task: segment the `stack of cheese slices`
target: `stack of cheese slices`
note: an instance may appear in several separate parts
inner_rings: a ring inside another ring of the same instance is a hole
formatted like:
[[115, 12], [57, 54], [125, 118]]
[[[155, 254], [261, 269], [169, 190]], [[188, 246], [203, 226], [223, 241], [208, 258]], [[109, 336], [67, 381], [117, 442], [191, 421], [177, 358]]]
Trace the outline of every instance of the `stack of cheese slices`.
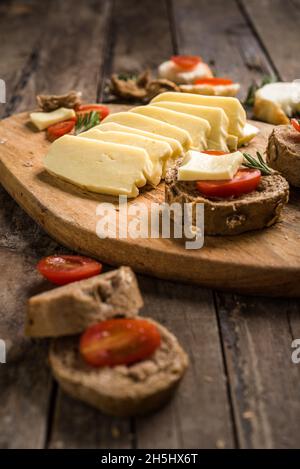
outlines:
[[112, 114], [105, 118], [101, 124], [77, 136], [66, 135], [53, 142], [44, 161], [45, 167], [50, 173], [90, 191], [117, 196], [122, 195], [135, 198], [139, 193], [139, 189], [147, 184], [155, 186], [164, 178], [167, 169], [171, 166], [190, 149], [197, 151], [212, 150], [230, 152], [247, 143], [258, 133], [258, 129], [246, 123], [246, 114], [239, 100], [232, 97], [205, 96], [172, 92], [166, 92], [155, 97], [149, 105], [135, 107], [129, 111]]

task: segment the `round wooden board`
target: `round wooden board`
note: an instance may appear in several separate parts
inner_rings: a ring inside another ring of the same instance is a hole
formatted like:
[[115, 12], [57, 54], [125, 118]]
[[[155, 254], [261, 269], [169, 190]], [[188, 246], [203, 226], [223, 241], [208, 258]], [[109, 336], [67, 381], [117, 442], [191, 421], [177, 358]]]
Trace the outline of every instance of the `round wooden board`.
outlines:
[[[54, 238], [64, 245], [76, 251], [92, 256], [112, 265], [129, 265], [136, 271], [167, 279], [186, 281], [220, 289], [228, 289], [241, 293], [281, 296], [300, 296], [300, 254], [299, 249], [300, 233], [299, 222], [300, 218], [299, 193], [292, 192], [290, 204], [284, 210], [283, 221], [268, 229], [230, 237], [206, 237], [204, 247], [198, 250], [186, 250], [183, 244], [171, 239], [100, 239], [96, 233], [96, 224], [99, 218], [96, 214], [96, 208], [99, 203], [105, 201], [113, 202], [113, 198], [103, 196], [83, 191], [48, 174], [43, 168], [42, 159], [49, 145], [43, 132], [34, 132], [28, 123], [28, 113], [22, 113], [0, 121], [0, 139], [5, 141], [0, 147], [0, 181], [4, 187], [25, 211]], [[255, 122], [261, 131], [247, 149], [250, 153], [257, 149], [264, 151], [272, 125]], [[143, 192], [135, 201], [141, 201], [149, 206], [151, 202], [162, 202], [164, 198], [164, 187], [163, 182], [158, 188]], [[111, 105], [112, 111], [118, 111], [125, 106]]]

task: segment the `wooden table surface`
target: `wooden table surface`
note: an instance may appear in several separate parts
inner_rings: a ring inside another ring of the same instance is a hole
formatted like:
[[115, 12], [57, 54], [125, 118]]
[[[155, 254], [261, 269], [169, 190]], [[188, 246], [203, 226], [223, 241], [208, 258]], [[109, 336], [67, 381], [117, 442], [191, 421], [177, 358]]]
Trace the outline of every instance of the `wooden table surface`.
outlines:
[[[145, 301], [143, 313], [160, 321], [176, 334], [190, 356], [190, 367], [174, 400], [159, 412], [147, 418], [127, 420], [111, 418], [66, 396], [53, 381], [47, 366], [47, 341], [30, 341], [23, 338], [24, 303], [30, 295], [46, 288], [33, 267], [41, 256], [66, 251], [46, 235], [16, 204], [2, 188], [0, 194], [0, 250], [2, 275], [0, 279], [0, 338], [5, 339], [8, 349], [7, 363], [1, 365], [0, 447], [5, 448], [223, 448], [294, 448], [300, 446], [300, 366], [291, 363], [291, 341], [300, 336], [300, 309], [298, 300], [247, 297], [139, 276], [139, 282]], [[82, 90], [86, 101], [106, 100], [105, 82], [112, 72], [136, 72], [149, 67], [155, 71], [158, 64], [174, 53], [200, 54], [212, 65], [218, 74], [232, 77], [242, 84], [242, 99], [251, 81], [270, 74], [284, 80], [300, 78], [299, 46], [300, 0], [130, 0], [30, 1], [2, 1], [0, 5], [0, 77], [7, 83], [7, 104], [0, 107], [1, 117], [33, 108], [36, 93], [58, 93], [73, 89]]]

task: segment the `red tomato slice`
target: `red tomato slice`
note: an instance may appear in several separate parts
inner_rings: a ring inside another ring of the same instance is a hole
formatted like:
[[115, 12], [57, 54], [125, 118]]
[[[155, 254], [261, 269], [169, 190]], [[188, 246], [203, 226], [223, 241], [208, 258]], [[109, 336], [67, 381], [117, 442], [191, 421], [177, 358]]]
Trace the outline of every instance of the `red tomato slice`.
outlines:
[[298, 130], [296, 131], [300, 132], [300, 121], [294, 118], [292, 120], [291, 118], [291, 123], [295, 130]]
[[161, 340], [159, 331], [155, 325], [144, 319], [113, 319], [101, 322], [88, 328], [81, 336], [79, 348], [83, 359], [90, 365], [97, 367], [108, 366], [112, 367], [118, 365], [128, 365], [145, 359], [154, 353], [155, 350], [160, 346]]
[[71, 132], [73, 129], [75, 125], [76, 120], [77, 119], [73, 118], [68, 120], [57, 123], [52, 125], [47, 128], [47, 137], [51, 142], [64, 135]]
[[240, 169], [234, 177], [233, 179], [227, 180], [198, 181], [196, 184], [198, 190], [204, 195], [208, 197], [217, 197], [221, 198], [232, 197], [232, 196], [237, 197], [244, 194], [249, 193], [255, 190], [259, 183], [261, 178], [261, 174], [259, 170], [251, 169]]
[[209, 154], [214, 155], [224, 155], [229, 154], [231, 153], [215, 150], [207, 150], [205, 151], [201, 151], [201, 153]]
[[174, 63], [180, 68], [184, 70], [192, 70], [202, 61], [201, 57], [197, 56], [180, 55], [176, 55], [171, 57], [172, 62]]
[[47, 279], [51, 282], [58, 285], [63, 285], [99, 274], [102, 270], [102, 264], [92, 259], [77, 255], [51, 255], [40, 260], [37, 266], [38, 271]]
[[207, 84], [215, 86], [218, 85], [228, 85], [233, 84], [233, 81], [229, 79], [224, 78], [212, 77], [210, 78], [203, 78], [195, 80], [194, 84]]
[[108, 107], [104, 105], [98, 104], [85, 104], [77, 107], [76, 110], [77, 114], [81, 115], [90, 113], [92, 111], [96, 111], [98, 112], [100, 121], [104, 119], [108, 116], [110, 112]]

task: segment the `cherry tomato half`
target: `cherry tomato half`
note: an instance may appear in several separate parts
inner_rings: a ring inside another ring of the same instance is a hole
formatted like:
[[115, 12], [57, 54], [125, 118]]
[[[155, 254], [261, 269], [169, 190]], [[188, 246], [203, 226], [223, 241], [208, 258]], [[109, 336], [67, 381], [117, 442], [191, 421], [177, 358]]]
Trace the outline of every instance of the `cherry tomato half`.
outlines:
[[176, 55], [171, 57], [172, 62], [177, 65], [180, 69], [187, 70], [192, 70], [202, 61], [201, 57], [197, 56], [180, 55]]
[[38, 271], [48, 280], [53, 283], [59, 285], [63, 285], [99, 274], [102, 270], [102, 264], [92, 259], [77, 255], [51, 255], [40, 260], [37, 266]]
[[197, 188], [204, 196], [211, 197], [217, 197], [221, 198], [232, 197], [232, 196], [237, 197], [244, 194], [249, 193], [255, 190], [259, 183], [261, 178], [261, 174], [259, 170], [251, 169], [240, 169], [234, 177], [233, 179], [227, 180], [198, 181], [196, 184]]
[[291, 123], [295, 130], [299, 132], [300, 132], [300, 121], [297, 119], [293, 118], [292, 120], [291, 118]]
[[215, 86], [218, 85], [229, 85], [233, 84], [233, 81], [229, 79], [223, 78], [213, 77], [209, 77], [211, 78], [203, 78], [195, 80], [194, 84], [207, 84]]
[[144, 319], [122, 319], [113, 319], [101, 322], [88, 328], [81, 336], [79, 348], [83, 359], [90, 365], [97, 367], [123, 365], [128, 365], [145, 359], [154, 353], [155, 350], [160, 346], [161, 340], [160, 334], [158, 328], [150, 322]]
[[68, 120], [57, 123], [52, 125], [47, 128], [47, 137], [51, 142], [64, 135], [71, 132], [75, 126], [76, 118], [73, 118]]
[[97, 111], [99, 115], [99, 119], [100, 121], [104, 119], [108, 116], [110, 112], [108, 107], [104, 105], [98, 104], [83, 104], [85, 105], [81, 105], [76, 108], [76, 113], [79, 115], [89, 114], [92, 111]]

